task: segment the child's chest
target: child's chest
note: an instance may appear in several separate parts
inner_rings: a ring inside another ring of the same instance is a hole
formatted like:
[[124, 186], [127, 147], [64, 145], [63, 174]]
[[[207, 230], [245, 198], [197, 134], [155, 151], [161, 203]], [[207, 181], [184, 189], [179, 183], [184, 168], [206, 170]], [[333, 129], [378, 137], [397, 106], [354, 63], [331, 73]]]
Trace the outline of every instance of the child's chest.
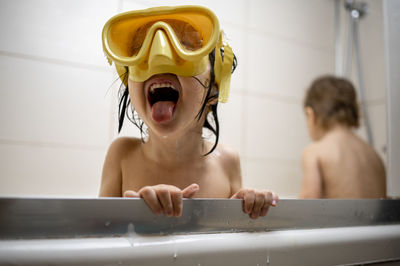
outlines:
[[134, 164], [132, 159], [132, 162], [126, 161], [122, 164], [122, 191], [131, 190], [137, 191], [146, 186], [152, 186], [160, 184], [164, 184], [173, 185], [181, 189], [183, 189], [193, 183], [197, 183], [201, 189], [196, 193], [195, 197], [224, 198], [230, 197], [231, 195], [230, 177], [227, 175], [226, 171], [218, 162], [210, 160], [204, 160], [189, 164], [185, 163], [173, 168], [167, 167], [142, 160], [135, 160]]

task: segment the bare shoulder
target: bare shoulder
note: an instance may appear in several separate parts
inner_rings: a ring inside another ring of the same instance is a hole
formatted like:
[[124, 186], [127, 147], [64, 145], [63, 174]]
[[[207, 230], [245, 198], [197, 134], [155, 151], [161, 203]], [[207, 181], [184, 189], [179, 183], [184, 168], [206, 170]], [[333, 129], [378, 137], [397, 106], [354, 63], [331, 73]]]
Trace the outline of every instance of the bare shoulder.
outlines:
[[322, 144], [320, 143], [315, 142], [310, 144], [303, 149], [302, 160], [301, 159], [302, 164], [303, 172], [307, 172], [307, 176], [309, 175], [308, 173], [309, 171], [319, 167], [320, 153]]
[[122, 137], [115, 139], [111, 144], [107, 153], [113, 155], [113, 157], [117, 158], [121, 158], [127, 155], [127, 153], [134, 151], [140, 147], [141, 141], [140, 139], [128, 137]]
[[113, 141], [109, 148], [103, 165], [102, 178], [100, 190], [100, 196], [113, 197], [118, 197], [122, 196], [121, 190], [122, 186], [122, 173], [121, 162], [132, 152], [137, 151], [141, 144], [141, 140], [134, 138], [122, 137]]
[[240, 157], [238, 152], [232, 147], [228, 145], [222, 144], [218, 144], [218, 145], [215, 151], [217, 156], [218, 156], [225, 167], [230, 168], [235, 165], [241, 166], [240, 165]]
[[231, 188], [231, 196], [237, 192], [242, 186], [242, 178], [239, 153], [233, 148], [227, 145], [219, 144], [214, 152], [220, 163], [224, 171], [228, 176]]
[[309, 162], [311, 160], [316, 160], [319, 156], [321, 149], [323, 149], [324, 143], [319, 142], [315, 142], [310, 144], [303, 149], [302, 159], [303, 163]]
[[125, 137], [121, 137], [114, 140], [109, 147], [104, 165], [104, 167], [111, 166], [115, 168], [118, 164], [119, 167], [120, 162], [130, 154], [133, 152], [137, 151], [140, 146], [141, 142], [141, 140], [136, 138]]
[[319, 154], [321, 147], [321, 143], [316, 142], [309, 145], [303, 150], [302, 161], [302, 165], [303, 177], [300, 194], [300, 198], [318, 198], [322, 197], [322, 176], [320, 171], [319, 162]]

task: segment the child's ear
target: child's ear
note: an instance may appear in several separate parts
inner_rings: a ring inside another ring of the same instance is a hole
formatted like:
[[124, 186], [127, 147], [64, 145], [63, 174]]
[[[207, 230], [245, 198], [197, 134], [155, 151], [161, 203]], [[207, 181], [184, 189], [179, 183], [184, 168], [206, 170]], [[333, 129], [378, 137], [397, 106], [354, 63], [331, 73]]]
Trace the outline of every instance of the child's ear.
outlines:
[[305, 106], [305, 111], [307, 118], [315, 124], [316, 122], [316, 118], [315, 113], [313, 109], [311, 107], [307, 106], [306, 108]]

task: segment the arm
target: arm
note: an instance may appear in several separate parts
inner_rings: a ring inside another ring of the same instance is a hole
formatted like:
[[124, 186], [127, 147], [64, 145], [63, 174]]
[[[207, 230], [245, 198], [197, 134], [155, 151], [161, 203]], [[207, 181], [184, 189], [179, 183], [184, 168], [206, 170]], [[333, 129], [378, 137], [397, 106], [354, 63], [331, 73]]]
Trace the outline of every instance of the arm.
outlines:
[[302, 158], [303, 180], [300, 194], [299, 198], [322, 198], [322, 176], [319, 164], [317, 153], [315, 146], [311, 145], [304, 150]]
[[121, 163], [120, 165], [121, 159], [121, 142], [124, 142], [120, 139], [117, 139], [111, 144], [107, 153], [103, 167], [101, 183], [99, 197], [121, 197], [122, 195], [121, 188], [122, 190], [122, 176]]
[[136, 149], [139, 142], [136, 143], [134, 140], [127, 138], [118, 138], [110, 146], [103, 167], [102, 178], [99, 196], [104, 197], [133, 197], [142, 198], [152, 210], [155, 214], [159, 214], [164, 213], [168, 216], [180, 216], [182, 212], [182, 198], [191, 198], [199, 190], [199, 186], [195, 184], [190, 185], [182, 190], [174, 186], [161, 184], [153, 186], [146, 186], [137, 191], [130, 190], [122, 191], [122, 176], [121, 161], [127, 156], [126, 154]]
[[272, 191], [264, 189], [258, 190], [256, 189], [242, 188], [242, 180], [240, 162], [240, 158], [237, 152], [233, 150], [229, 149], [227, 153], [227, 156], [229, 163], [226, 164], [229, 165], [230, 173], [229, 172], [232, 193], [231, 198], [234, 199], [243, 199], [243, 212], [244, 212], [254, 219], [258, 218], [260, 216], [264, 216], [268, 213], [269, 206], [276, 206], [278, 199], [278, 195]]
[[239, 154], [234, 150], [233, 149], [229, 149], [226, 153], [227, 153], [228, 162], [225, 163], [229, 171], [229, 175], [231, 188], [231, 197], [239, 191], [242, 187], [242, 178], [240, 160]]

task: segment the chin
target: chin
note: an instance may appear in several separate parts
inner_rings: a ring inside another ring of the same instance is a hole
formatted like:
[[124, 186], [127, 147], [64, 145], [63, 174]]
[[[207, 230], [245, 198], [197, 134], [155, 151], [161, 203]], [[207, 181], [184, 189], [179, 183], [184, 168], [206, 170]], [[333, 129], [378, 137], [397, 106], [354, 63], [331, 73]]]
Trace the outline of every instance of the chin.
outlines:
[[149, 127], [149, 136], [154, 136], [158, 138], [166, 139], [177, 138], [180, 134], [179, 135], [179, 130], [177, 130], [177, 126], [172, 123], [164, 123], [166, 124], [160, 123], [156, 123], [155, 125], [153, 124], [151, 129], [151, 131]]

